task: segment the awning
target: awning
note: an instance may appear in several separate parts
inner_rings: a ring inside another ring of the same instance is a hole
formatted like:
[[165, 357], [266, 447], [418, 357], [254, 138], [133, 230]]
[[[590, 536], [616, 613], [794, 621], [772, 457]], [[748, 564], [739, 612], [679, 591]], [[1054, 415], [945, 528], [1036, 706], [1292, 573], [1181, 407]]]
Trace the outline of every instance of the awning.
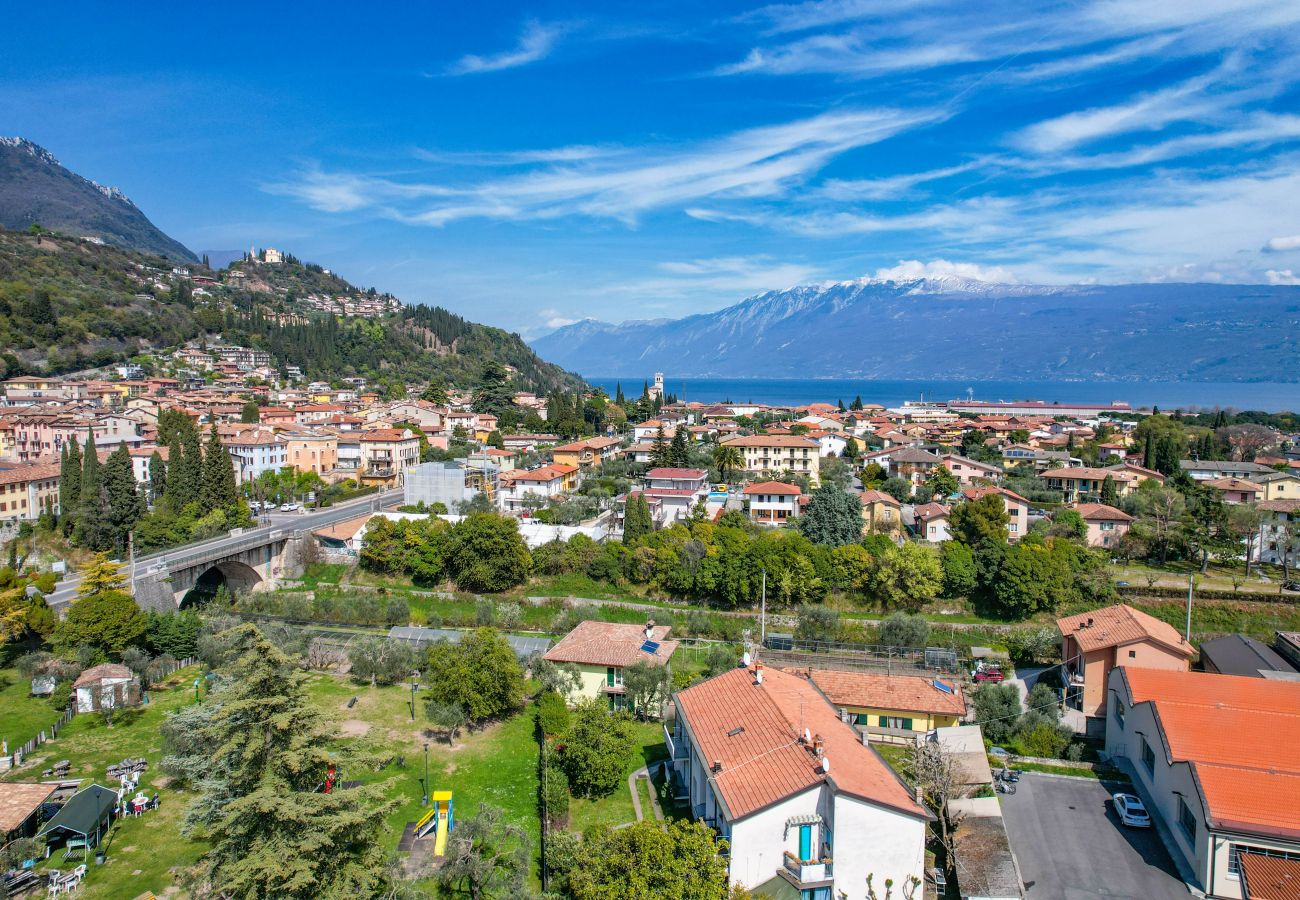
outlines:
[[789, 832], [792, 827], [797, 827], [805, 825], [821, 825], [824, 821], [822, 816], [815, 814], [803, 814], [797, 815], [787, 818], [785, 825], [785, 836], [788, 836]]
[[39, 830], [38, 837], [62, 830], [77, 834], [88, 839], [93, 835], [98, 835], [106, 826], [110, 817], [118, 802], [117, 791], [93, 783], [71, 797], [58, 813]]

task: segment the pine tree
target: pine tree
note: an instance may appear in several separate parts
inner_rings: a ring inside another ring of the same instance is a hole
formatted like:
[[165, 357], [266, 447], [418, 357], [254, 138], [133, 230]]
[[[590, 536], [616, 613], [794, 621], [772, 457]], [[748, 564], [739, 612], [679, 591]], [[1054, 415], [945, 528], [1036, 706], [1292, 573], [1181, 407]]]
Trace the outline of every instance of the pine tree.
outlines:
[[226, 448], [221, 444], [217, 426], [213, 423], [202, 461], [202, 470], [201, 507], [205, 513], [218, 509], [227, 509], [238, 504], [238, 490], [233, 467], [233, 462]]
[[850, 405], [850, 409], [854, 411], [861, 411], [863, 408], [863, 402], [860, 395], [856, 395], [854, 399]]
[[654, 467], [665, 467], [671, 465], [671, 449], [665, 434], [664, 428], [661, 424], [657, 431], [656, 437], [652, 445], [650, 464]]
[[115, 550], [120, 552], [126, 549], [129, 533], [142, 512], [142, 506], [134, 474], [132, 461], [125, 443], [121, 443], [109, 457], [102, 470], [102, 479], [106, 501], [105, 520], [108, 539]]
[[842, 413], [847, 411], [842, 399], [837, 400], [837, 407], [838, 411]]
[[675, 432], [668, 450], [669, 463], [672, 467], [685, 468], [689, 463], [689, 450], [686, 435], [686, 428], [678, 425]]
[[397, 803], [382, 796], [389, 786], [383, 783], [323, 792], [328, 772], [354, 763], [336, 750], [336, 731], [306, 693], [306, 674], [287, 656], [249, 624], [222, 635], [234, 658], [212, 705], [213, 712], [201, 729], [207, 746], [213, 748], [203, 794], [191, 809], [188, 824], [212, 844], [203, 862], [205, 880], [231, 898], [275, 897], [296, 898], [380, 896], [383, 885], [385, 817]]

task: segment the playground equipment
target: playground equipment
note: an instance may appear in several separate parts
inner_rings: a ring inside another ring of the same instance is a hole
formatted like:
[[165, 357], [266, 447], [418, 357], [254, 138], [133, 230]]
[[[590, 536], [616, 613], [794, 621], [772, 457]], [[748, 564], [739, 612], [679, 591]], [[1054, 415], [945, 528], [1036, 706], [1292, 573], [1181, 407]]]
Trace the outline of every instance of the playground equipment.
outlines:
[[323, 786], [323, 793], [330, 794], [335, 786], [337, 774], [337, 768], [332, 762], [328, 767], [327, 776]]
[[434, 857], [441, 857], [445, 855], [448, 835], [453, 826], [453, 803], [451, 791], [437, 791], [432, 794], [432, 806], [415, 825], [414, 835], [417, 840], [426, 837], [435, 831]]

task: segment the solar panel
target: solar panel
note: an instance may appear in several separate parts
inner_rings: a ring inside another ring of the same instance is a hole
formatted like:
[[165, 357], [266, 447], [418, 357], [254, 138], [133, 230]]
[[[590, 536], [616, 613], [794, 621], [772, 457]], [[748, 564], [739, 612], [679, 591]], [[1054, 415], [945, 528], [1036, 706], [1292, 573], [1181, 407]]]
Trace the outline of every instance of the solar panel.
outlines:
[[954, 693], [954, 688], [946, 684], [939, 680], [932, 680], [932, 685], [937, 689], [950, 694]]
[[640, 650], [649, 654], [655, 654], [660, 647], [660, 643], [651, 640], [647, 640], [641, 645]]

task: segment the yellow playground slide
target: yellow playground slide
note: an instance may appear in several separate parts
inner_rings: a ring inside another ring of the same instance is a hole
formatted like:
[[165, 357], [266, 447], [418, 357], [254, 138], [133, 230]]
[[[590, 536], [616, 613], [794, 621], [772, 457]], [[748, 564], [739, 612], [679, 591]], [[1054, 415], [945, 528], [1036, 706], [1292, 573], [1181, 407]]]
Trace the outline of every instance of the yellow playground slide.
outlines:
[[434, 857], [439, 858], [445, 855], [449, 831], [447, 810], [445, 806], [440, 806], [438, 810], [437, 818], [438, 822], [434, 848]]

